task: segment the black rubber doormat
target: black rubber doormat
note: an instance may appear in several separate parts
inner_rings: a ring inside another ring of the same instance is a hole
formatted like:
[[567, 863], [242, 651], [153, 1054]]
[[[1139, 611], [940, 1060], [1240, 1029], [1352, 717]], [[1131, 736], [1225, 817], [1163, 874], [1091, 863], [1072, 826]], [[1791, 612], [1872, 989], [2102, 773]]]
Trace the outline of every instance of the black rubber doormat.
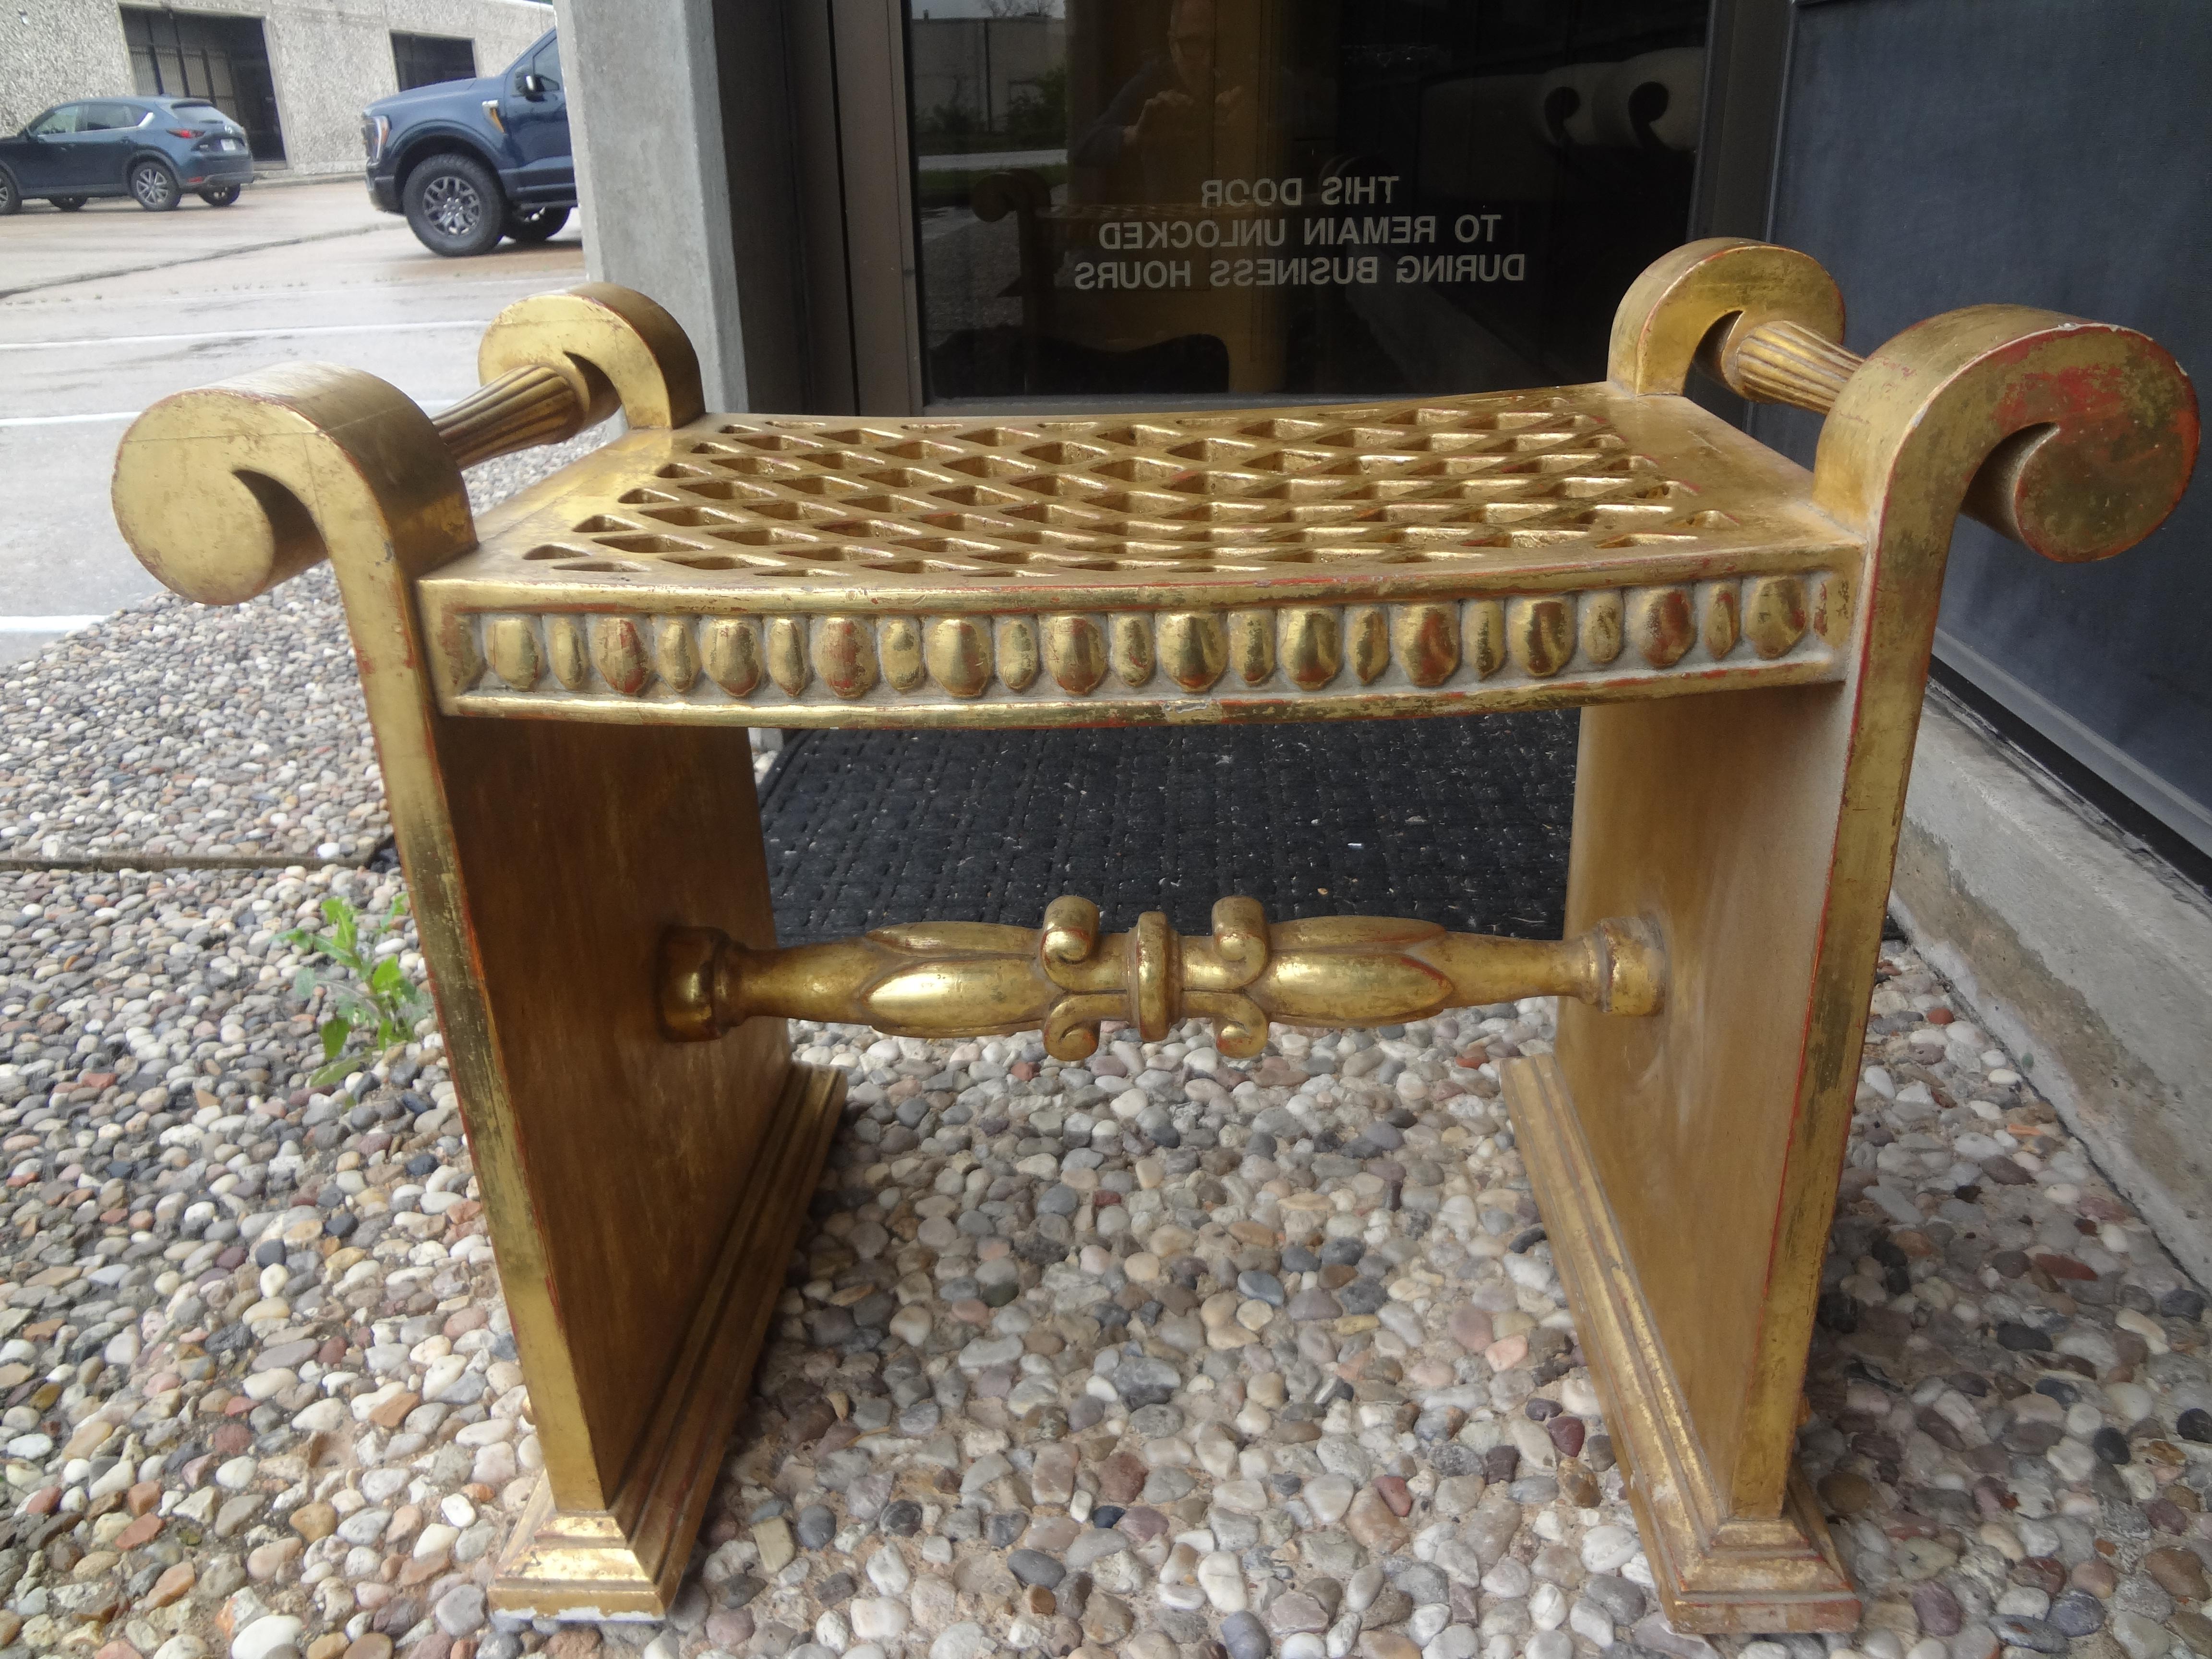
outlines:
[[955, 732], [826, 731], [790, 734], [763, 787], [762, 806], [772, 891], [781, 943], [823, 942], [896, 921], [963, 920], [1036, 927], [1049, 900], [1070, 892], [1095, 899], [1108, 928], [1126, 929], [1143, 910], [1164, 909], [1180, 932], [1208, 933], [1213, 900], [1230, 894], [1256, 897], [1274, 920], [1340, 913], [1410, 916], [1462, 930], [1540, 938], [1561, 933], [1573, 786], [1575, 715], [1542, 712], [1491, 717], [1291, 725]]

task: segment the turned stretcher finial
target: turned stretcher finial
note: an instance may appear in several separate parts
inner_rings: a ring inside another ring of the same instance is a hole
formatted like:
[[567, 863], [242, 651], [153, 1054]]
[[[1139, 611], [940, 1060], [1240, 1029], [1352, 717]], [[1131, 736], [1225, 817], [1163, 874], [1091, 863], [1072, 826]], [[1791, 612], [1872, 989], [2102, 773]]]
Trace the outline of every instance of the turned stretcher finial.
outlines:
[[951, 1036], [1040, 1029], [1054, 1057], [1078, 1061], [1096, 1052], [1101, 1020], [1122, 1020], [1146, 1041], [1158, 1041], [1182, 1018], [1212, 1018], [1221, 1054], [1251, 1058], [1264, 1049], [1270, 1021], [1355, 1026], [1397, 1024], [1455, 1008], [1542, 995], [1571, 996], [1620, 1016], [1654, 1015], [1666, 1005], [1666, 957], [1657, 930], [1646, 922], [1608, 919], [1574, 939], [1535, 941], [1450, 933], [1433, 924], [1385, 918], [1336, 917], [1269, 924], [1256, 900], [1231, 896], [1215, 903], [1211, 936], [1180, 936], [1162, 913], [1146, 913], [1126, 934], [1102, 935], [1095, 903], [1066, 896], [1048, 905], [1040, 930], [963, 922], [914, 924], [824, 945], [750, 951], [711, 928], [671, 929], [661, 943], [659, 994], [662, 1028], [677, 1041], [707, 1041], [759, 1016], [854, 1023], [905, 1036]]

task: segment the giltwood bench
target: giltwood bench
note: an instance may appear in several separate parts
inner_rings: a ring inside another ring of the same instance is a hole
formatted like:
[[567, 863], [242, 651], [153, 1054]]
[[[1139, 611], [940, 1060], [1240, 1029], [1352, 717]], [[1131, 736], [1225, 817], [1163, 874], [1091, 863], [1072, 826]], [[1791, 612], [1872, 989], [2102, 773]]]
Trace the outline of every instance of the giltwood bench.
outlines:
[[[1694, 1630], [1849, 1630], [1858, 1605], [1791, 1457], [1804, 1367], [1947, 550], [1961, 506], [2049, 558], [2107, 557], [2148, 534], [2178, 500], [2197, 445], [2193, 393], [2172, 358], [2137, 333], [2016, 307], [1972, 307], [1912, 327], [1863, 362], [1844, 350], [1835, 285], [1810, 258], [1760, 244], [1709, 240], [1662, 258], [1621, 303], [1605, 384], [1494, 395], [1104, 419], [739, 417], [704, 413], [695, 356], [670, 317], [635, 293], [593, 285], [510, 307], [482, 344], [483, 392], [434, 420], [367, 374], [307, 364], [170, 398], [143, 415], [121, 447], [114, 500], [131, 544], [169, 586], [208, 603], [242, 602], [327, 556], [335, 563], [545, 1454], [545, 1485], [494, 1590], [495, 1606], [574, 1614], [659, 1613], [676, 1589], [842, 1097], [839, 1077], [790, 1062], [784, 1015], [942, 1036], [1042, 1028], [1053, 1054], [1085, 1056], [1109, 1017], [1154, 1038], [1185, 1016], [1212, 1018], [1225, 1054], [1256, 1053], [1270, 1020], [1377, 1024], [1527, 994], [1564, 997], [1556, 1054], [1510, 1063], [1505, 1091], [1670, 1619]], [[1368, 918], [1270, 922], [1250, 900], [1223, 899], [1210, 937], [1179, 938], [1157, 914], [1111, 937], [1084, 900], [1056, 901], [1036, 931], [952, 921], [894, 927], [836, 945], [775, 949], [745, 732], [749, 725], [927, 727], [1443, 715], [1565, 704], [1583, 708], [1565, 941], [1532, 945]], [[473, 523], [460, 467], [577, 431], [621, 407], [629, 433]], [[1826, 412], [1809, 475], [1680, 395], [1694, 361], [1741, 394]]]

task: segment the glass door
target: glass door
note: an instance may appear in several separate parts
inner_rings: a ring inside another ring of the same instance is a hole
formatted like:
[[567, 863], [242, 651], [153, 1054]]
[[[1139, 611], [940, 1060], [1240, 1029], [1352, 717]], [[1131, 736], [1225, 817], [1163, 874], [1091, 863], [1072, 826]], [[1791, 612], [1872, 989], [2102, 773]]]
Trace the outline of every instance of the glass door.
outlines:
[[906, 0], [903, 15], [922, 376], [927, 402], [1103, 398], [1295, 401], [1468, 392], [1601, 378], [1612, 310], [1636, 273], [1688, 234], [1705, 70], [1707, 0], [1044, 0], [1011, 17], [1003, 5]]

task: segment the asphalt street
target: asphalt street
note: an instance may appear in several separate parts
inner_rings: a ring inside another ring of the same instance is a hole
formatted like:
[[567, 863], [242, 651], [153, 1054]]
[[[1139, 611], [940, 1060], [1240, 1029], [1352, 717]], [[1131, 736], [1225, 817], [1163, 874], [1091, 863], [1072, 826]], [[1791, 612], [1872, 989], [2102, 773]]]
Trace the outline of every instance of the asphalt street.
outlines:
[[149, 215], [129, 202], [94, 203], [73, 216], [34, 203], [0, 224], [0, 662], [28, 655], [61, 631], [143, 597], [156, 586], [116, 532], [107, 492], [116, 446], [135, 414], [167, 393], [301, 358], [343, 364], [380, 375], [434, 411], [476, 386], [475, 355], [483, 325], [513, 299], [582, 279], [582, 246], [574, 222], [541, 248], [507, 244], [477, 259], [445, 260], [421, 247], [399, 218], [374, 211], [356, 179], [316, 185], [249, 189], [233, 208], [212, 209], [191, 198], [175, 212]]

